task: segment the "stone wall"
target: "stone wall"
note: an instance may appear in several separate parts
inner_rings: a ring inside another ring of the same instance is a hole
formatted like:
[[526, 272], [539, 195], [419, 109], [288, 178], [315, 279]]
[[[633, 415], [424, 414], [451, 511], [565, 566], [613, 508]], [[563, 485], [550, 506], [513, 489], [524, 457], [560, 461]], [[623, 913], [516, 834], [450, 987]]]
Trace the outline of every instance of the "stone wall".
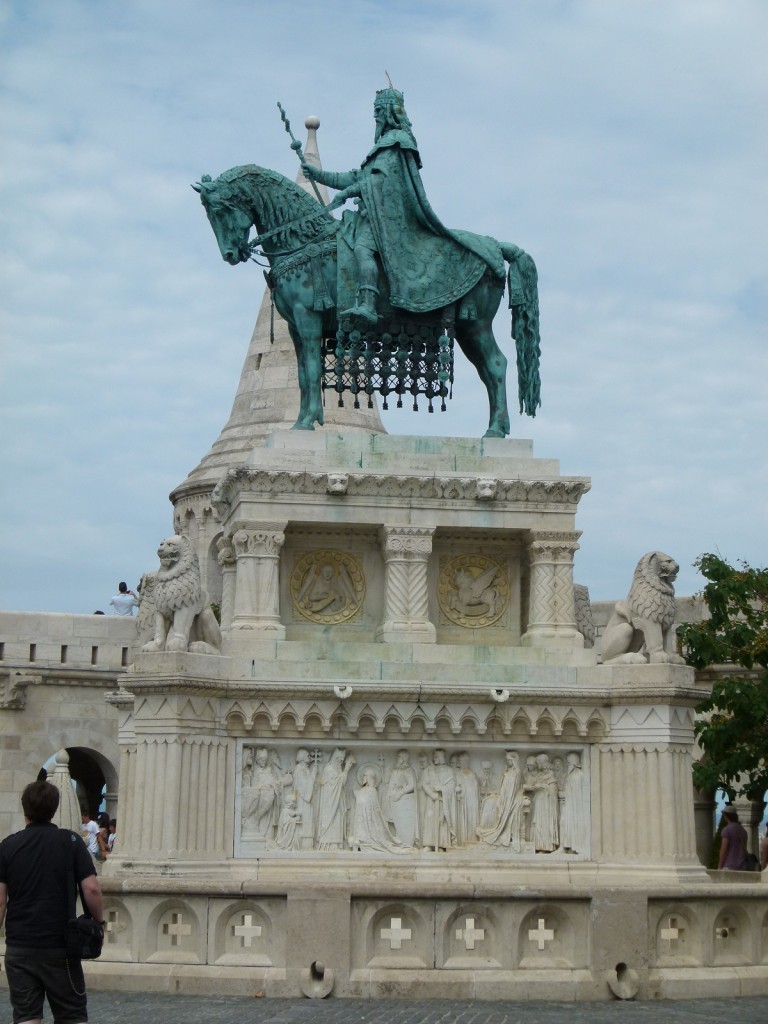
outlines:
[[338, 879], [319, 890], [298, 883], [283, 889], [254, 880], [235, 886], [218, 885], [215, 894], [203, 883], [175, 880], [118, 888], [105, 877], [107, 933], [102, 961], [88, 965], [89, 983], [97, 987], [167, 991], [220, 991], [232, 994], [278, 996], [314, 995], [518, 1000], [717, 997], [764, 993], [768, 987], [768, 890], [759, 885], [706, 886], [641, 891], [577, 881], [565, 892], [536, 892], [494, 881], [492, 876], [445, 887], [393, 877], [391, 867], [371, 859], [367, 882], [353, 887]]
[[106, 779], [108, 807], [116, 807], [119, 757], [117, 738], [117, 710], [104, 700], [105, 693], [117, 688], [119, 680], [135, 657], [138, 643], [136, 619], [105, 616], [1, 612], [0, 621], [0, 836], [24, 827], [18, 798], [25, 785], [36, 778], [42, 766], [60, 749], [74, 749], [97, 764]]

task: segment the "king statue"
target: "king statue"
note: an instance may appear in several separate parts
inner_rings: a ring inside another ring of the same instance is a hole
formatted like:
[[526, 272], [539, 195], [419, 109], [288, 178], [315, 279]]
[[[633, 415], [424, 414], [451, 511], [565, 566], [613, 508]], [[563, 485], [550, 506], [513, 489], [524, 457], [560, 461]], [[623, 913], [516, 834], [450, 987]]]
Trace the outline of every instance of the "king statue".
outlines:
[[345, 212], [340, 235], [354, 253], [357, 270], [356, 302], [353, 307], [338, 314], [376, 324], [379, 283], [378, 255], [385, 273], [391, 306], [417, 313], [438, 309], [464, 297], [488, 270], [503, 281], [505, 270], [501, 252], [492, 239], [446, 228], [433, 211], [426, 196], [420, 174], [422, 164], [402, 93], [392, 87], [377, 92], [374, 107], [375, 130], [374, 145], [357, 171], [328, 172], [302, 161], [304, 176], [340, 191], [330, 206], [337, 207], [350, 198], [358, 198], [358, 210]]
[[[307, 163], [280, 104], [281, 115], [307, 179], [314, 183], [315, 197], [277, 172], [252, 164], [236, 166], [212, 180], [207, 174], [193, 187], [200, 195], [224, 259], [232, 265], [248, 261], [258, 249], [269, 264], [267, 278], [277, 312], [286, 320], [296, 350], [301, 401], [294, 429], [311, 430], [323, 421], [323, 390], [358, 395], [371, 395], [395, 396], [399, 407], [405, 395], [418, 396], [439, 399], [443, 410], [452, 390], [454, 339], [477, 371], [490, 399], [487, 437], [505, 437], [510, 431], [506, 386], [507, 359], [494, 338], [493, 323], [506, 283], [517, 355], [519, 410], [533, 416], [540, 403], [539, 355], [540, 351], [537, 273], [533, 259], [519, 247], [487, 236], [446, 228], [428, 203], [420, 175], [421, 159], [401, 93], [390, 86], [375, 95], [375, 142], [358, 170], [328, 172]], [[322, 201], [317, 181], [338, 191], [328, 209]], [[328, 212], [355, 197], [358, 209], [346, 209], [339, 221]]]

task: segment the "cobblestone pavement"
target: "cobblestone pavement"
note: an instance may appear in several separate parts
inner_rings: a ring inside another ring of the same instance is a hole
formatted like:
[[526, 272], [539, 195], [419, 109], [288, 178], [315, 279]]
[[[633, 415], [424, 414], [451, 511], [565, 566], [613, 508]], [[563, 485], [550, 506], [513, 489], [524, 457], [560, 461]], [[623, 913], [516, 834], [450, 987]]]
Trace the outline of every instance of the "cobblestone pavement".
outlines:
[[268, 999], [97, 992], [88, 995], [90, 1021], [94, 1024], [110, 1021], [120, 1024], [149, 1024], [153, 1021], [177, 1021], [181, 1024], [359, 1024], [542, 1024], [681, 1024], [720, 1024], [728, 1020], [744, 1024], [768, 1024], [768, 997], [750, 997], [677, 1001], [545, 1003], [459, 1002], [448, 1000], [389, 1000], [385, 1001]]

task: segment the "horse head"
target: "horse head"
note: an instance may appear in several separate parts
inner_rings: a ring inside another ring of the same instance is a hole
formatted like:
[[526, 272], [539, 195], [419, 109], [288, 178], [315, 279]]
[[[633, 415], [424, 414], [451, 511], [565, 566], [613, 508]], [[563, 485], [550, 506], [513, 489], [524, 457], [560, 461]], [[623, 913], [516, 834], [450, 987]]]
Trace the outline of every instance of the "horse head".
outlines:
[[251, 226], [259, 233], [259, 244], [266, 258], [276, 257], [297, 251], [310, 242], [326, 238], [337, 230], [338, 224], [320, 203], [300, 186], [279, 173], [253, 164], [234, 167], [212, 180], [208, 175], [191, 187], [199, 193], [224, 259], [232, 265], [248, 260], [254, 247], [249, 241]]
[[250, 230], [254, 223], [254, 219], [245, 202], [243, 194], [236, 186], [236, 180], [227, 180], [223, 175], [213, 181], [209, 175], [203, 175], [200, 182], [190, 186], [199, 194], [218, 243], [223, 259], [232, 265], [247, 261], [252, 253], [249, 243]]

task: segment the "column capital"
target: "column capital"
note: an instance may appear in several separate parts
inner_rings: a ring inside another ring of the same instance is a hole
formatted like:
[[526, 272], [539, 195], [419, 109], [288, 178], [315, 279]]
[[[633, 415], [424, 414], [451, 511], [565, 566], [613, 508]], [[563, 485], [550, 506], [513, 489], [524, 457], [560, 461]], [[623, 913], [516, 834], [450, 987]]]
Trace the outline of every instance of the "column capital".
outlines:
[[579, 548], [579, 539], [582, 531], [531, 531], [528, 535], [528, 550], [531, 563], [536, 562], [560, 562], [572, 560], [575, 553]]
[[252, 523], [235, 523], [231, 537], [237, 557], [247, 556], [264, 557], [278, 557], [285, 540], [284, 529], [288, 523], [282, 522], [270, 522]]
[[434, 527], [396, 526], [383, 526], [380, 530], [380, 539], [385, 559], [407, 559], [422, 560], [428, 558], [432, 550], [432, 539], [435, 531]]

